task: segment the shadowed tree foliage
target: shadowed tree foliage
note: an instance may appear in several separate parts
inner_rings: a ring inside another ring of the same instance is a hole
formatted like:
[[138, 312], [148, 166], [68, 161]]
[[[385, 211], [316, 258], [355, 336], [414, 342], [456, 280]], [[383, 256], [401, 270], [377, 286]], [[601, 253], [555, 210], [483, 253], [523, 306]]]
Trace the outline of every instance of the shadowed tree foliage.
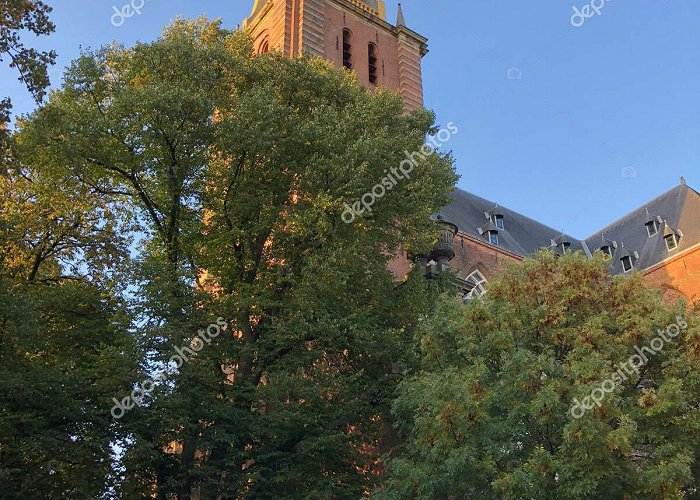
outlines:
[[[486, 299], [461, 306], [447, 298], [421, 326], [419, 336], [423, 370], [400, 384], [393, 411], [403, 442], [390, 458], [385, 488], [377, 493], [377, 498], [506, 498], [510, 499], [605, 498], [680, 498], [695, 495], [700, 421], [700, 327], [696, 316], [687, 316], [683, 308], [663, 305], [657, 292], [645, 287], [639, 275], [610, 278], [602, 255], [590, 260], [579, 254], [559, 258], [548, 252], [514, 266], [490, 284]], [[575, 400], [583, 401], [637, 352], [634, 347], [646, 347], [672, 324], [671, 332], [681, 334], [671, 340], [638, 371], [605, 386], [610, 392], [588, 411], [571, 413]]]
[[[114, 486], [115, 459], [112, 444], [119, 435], [109, 411], [111, 396], [134, 378], [138, 367], [133, 342], [128, 330], [130, 319], [122, 299], [123, 291], [118, 285], [120, 269], [127, 259], [126, 242], [120, 234], [117, 203], [76, 188], [55, 171], [36, 169], [10, 148], [13, 140], [7, 129], [11, 108], [10, 97], [0, 100], [0, 477], [2, 498], [61, 498], [94, 499]], [[21, 38], [26, 35], [47, 35], [55, 29], [48, 17], [51, 9], [38, 0], [1, 0], [0, 5], [0, 60], [15, 70], [37, 103], [42, 101], [49, 83], [46, 66], [54, 63], [55, 54], [26, 47]], [[27, 156], [41, 156], [41, 145]]]
[[[432, 115], [424, 110], [405, 117], [400, 97], [387, 91], [368, 92], [352, 76], [319, 59], [289, 59], [275, 53], [254, 57], [248, 37], [202, 19], [174, 22], [158, 41], [129, 48], [113, 46], [85, 55], [70, 67], [63, 88], [23, 124], [18, 135], [19, 149], [37, 169], [59, 175], [68, 188], [122, 203], [121, 209], [140, 223], [143, 244], [129, 280], [144, 359], [141, 380], [157, 372], [165, 374], [142, 408], [134, 408], [116, 424], [123, 436], [125, 472], [118, 489], [129, 499], [173, 494], [180, 498], [300, 498], [359, 497], [377, 484], [376, 462], [391, 434], [385, 423], [402, 360], [410, 355], [411, 333], [434, 293], [446, 285], [418, 279], [398, 287], [386, 266], [398, 248], [428, 250], [438, 236], [429, 216], [443, 205], [456, 180], [449, 155], [437, 152], [415, 167], [410, 176], [384, 192], [369, 211], [348, 225], [341, 219], [346, 204], [358, 200], [404, 160], [406, 152], [419, 151], [428, 133], [435, 132]], [[221, 316], [229, 325], [220, 336], [208, 338], [182, 364], [169, 360]], [[126, 383], [118, 398], [132, 390]]]
[[39, 173], [15, 160], [12, 169], [0, 178], [0, 477], [2, 498], [95, 498], [110, 487], [114, 462], [112, 443], [118, 435], [109, 410], [112, 397], [135, 377], [137, 366], [132, 338], [128, 331], [129, 321], [117, 282], [120, 268], [127, 257], [125, 242], [120, 236], [113, 206], [87, 192], [69, 188], [49, 172]]

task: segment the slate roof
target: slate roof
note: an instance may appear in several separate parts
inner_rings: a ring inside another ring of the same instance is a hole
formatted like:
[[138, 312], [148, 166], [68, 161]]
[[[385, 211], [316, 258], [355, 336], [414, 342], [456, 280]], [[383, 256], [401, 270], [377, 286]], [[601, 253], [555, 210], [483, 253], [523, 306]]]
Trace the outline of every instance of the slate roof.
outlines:
[[[572, 251], [582, 251], [588, 255], [604, 246], [614, 249], [609, 268], [613, 274], [623, 273], [621, 258], [629, 255], [636, 269], [647, 269], [687, 249], [700, 243], [700, 194], [686, 185], [684, 181], [677, 186], [584, 240], [580, 240], [549, 227], [519, 213], [468, 192], [458, 189], [451, 194], [452, 203], [439, 211], [444, 219], [458, 226], [459, 232], [475, 238], [489, 245], [488, 230], [498, 229], [499, 239], [498, 247], [522, 257], [530, 256], [543, 248], [549, 248], [561, 254], [561, 245], [564, 241], [570, 243]], [[664, 240], [667, 234], [677, 234], [678, 248], [669, 251]], [[645, 225], [651, 221], [657, 221], [658, 233], [650, 237]], [[490, 216], [503, 215], [505, 229], [496, 228]]]
[[[623, 272], [620, 260], [625, 253], [625, 249], [632, 254], [638, 254], [638, 259], [633, 258], [635, 269], [647, 269], [691, 247], [700, 243], [700, 194], [682, 183], [587, 238], [585, 242], [592, 252], [609, 243], [603, 243], [604, 239], [616, 242], [617, 248], [611, 260], [611, 271], [616, 274]], [[678, 248], [669, 251], [663, 238], [669, 234], [677, 234]], [[658, 233], [650, 237], [645, 225], [653, 220], [657, 221]]]
[[503, 215], [505, 229], [498, 229], [499, 237], [499, 247], [505, 250], [523, 257], [531, 255], [544, 247], [551, 247], [552, 241], [558, 238], [570, 242], [572, 251], [585, 251], [581, 242], [577, 239], [538, 222], [519, 213], [463, 190], [458, 189], [449, 196], [454, 201], [439, 212], [446, 220], [458, 226], [459, 232], [471, 236], [488, 244], [488, 234], [479, 232], [479, 228], [485, 231], [496, 227], [486, 214]]

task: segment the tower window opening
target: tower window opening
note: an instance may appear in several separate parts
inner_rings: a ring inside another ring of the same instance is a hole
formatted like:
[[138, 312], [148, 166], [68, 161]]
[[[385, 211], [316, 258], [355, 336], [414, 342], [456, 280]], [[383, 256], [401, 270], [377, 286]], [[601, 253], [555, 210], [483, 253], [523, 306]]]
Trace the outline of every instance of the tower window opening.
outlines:
[[352, 69], [352, 35], [349, 29], [343, 29], [343, 67], [347, 69]]
[[270, 51], [270, 39], [269, 34], [265, 34], [262, 38], [260, 42], [257, 46], [256, 55], [259, 55], [267, 53]]
[[370, 43], [368, 49], [369, 71], [369, 82], [375, 86], [378, 82], [378, 65], [377, 48], [375, 44]]

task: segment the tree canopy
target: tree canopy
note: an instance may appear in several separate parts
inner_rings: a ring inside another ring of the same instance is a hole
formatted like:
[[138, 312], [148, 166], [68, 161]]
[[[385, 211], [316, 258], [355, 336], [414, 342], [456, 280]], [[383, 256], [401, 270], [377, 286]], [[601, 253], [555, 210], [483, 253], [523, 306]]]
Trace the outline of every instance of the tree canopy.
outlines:
[[[548, 251], [513, 267], [490, 284], [486, 298], [461, 306], [448, 296], [419, 328], [421, 371], [400, 384], [393, 411], [403, 444], [390, 457], [385, 488], [377, 493], [377, 498], [681, 498], [696, 495], [700, 415], [700, 324], [680, 306], [671, 307], [661, 302], [658, 292], [645, 286], [640, 275], [609, 277], [602, 255], [590, 260], [581, 254], [559, 257]], [[659, 338], [667, 339], [655, 354], [644, 348], [659, 347]], [[631, 361], [637, 369], [617, 373]], [[588, 407], [581, 412], [578, 401]]]
[[[254, 57], [246, 34], [222, 29], [218, 21], [175, 21], [156, 42], [128, 47], [110, 46], [84, 55], [68, 69], [62, 89], [52, 93], [47, 103], [21, 123], [15, 138], [21, 164], [60, 185], [63, 192], [101, 207], [113, 217], [113, 227], [135, 238], [127, 270], [113, 276], [129, 306], [130, 330], [142, 355], [140, 375], [121, 369], [131, 380], [109, 396], [120, 400], [144, 379], [159, 378], [152, 391], [113, 425], [115, 441], [123, 451], [115, 487], [129, 498], [174, 494], [182, 500], [201, 493], [202, 498], [357, 497], [377, 485], [377, 461], [386, 445], [386, 424], [394, 385], [400, 377], [395, 366], [406, 356], [418, 318], [441, 285], [418, 279], [399, 287], [386, 265], [397, 249], [429, 250], [438, 234], [429, 216], [445, 203], [456, 179], [449, 156], [443, 152], [430, 155], [350, 225], [342, 220], [344, 207], [358, 200], [404, 160], [406, 151], [419, 151], [434, 128], [433, 117], [427, 110], [404, 116], [401, 97], [389, 91], [368, 92], [352, 76], [317, 58], [289, 59], [275, 53]], [[194, 347], [193, 338], [221, 317], [228, 326], [177, 367], [170, 361], [175, 353]]]
[[129, 314], [117, 279], [128, 256], [126, 241], [109, 206], [86, 191], [68, 187], [50, 173], [23, 167], [15, 157], [14, 168], [0, 176], [0, 478], [4, 484], [0, 497], [8, 498], [94, 498], [108, 487], [114, 466], [112, 443], [116, 437], [114, 423], [108, 410], [112, 395], [137, 375], [135, 346], [129, 331]]

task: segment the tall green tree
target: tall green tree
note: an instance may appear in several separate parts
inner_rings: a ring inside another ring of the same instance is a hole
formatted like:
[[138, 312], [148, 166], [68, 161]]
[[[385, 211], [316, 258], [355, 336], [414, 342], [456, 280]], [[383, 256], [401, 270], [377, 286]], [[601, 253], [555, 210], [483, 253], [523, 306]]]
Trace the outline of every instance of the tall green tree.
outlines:
[[69, 189], [54, 177], [39, 174], [15, 159], [14, 167], [0, 178], [0, 479], [3, 485], [0, 498], [95, 498], [113, 486], [114, 451], [112, 445], [118, 435], [109, 409], [112, 396], [135, 377], [137, 365], [128, 319], [115, 278], [128, 255], [112, 207], [88, 193]]
[[[36, 170], [13, 149], [13, 137], [8, 130], [11, 106], [9, 97], [0, 100], [0, 464], [1, 498], [95, 498], [115, 487], [115, 460], [113, 444], [119, 434], [108, 409], [112, 395], [134, 377], [138, 365], [117, 275], [127, 258], [126, 243], [119, 228], [118, 204], [67, 184], [53, 172]], [[28, 48], [21, 38], [28, 33], [39, 36], [50, 34], [55, 28], [48, 18], [51, 10], [44, 2], [33, 0], [0, 0], [0, 62], [9, 62], [38, 104], [44, 99], [49, 82], [46, 68], [55, 62], [56, 53]], [[41, 150], [33, 150], [29, 156], [41, 156]]]
[[[142, 224], [143, 245], [132, 275], [141, 344], [147, 353], [141, 377], [162, 376], [142, 408], [134, 408], [119, 423], [126, 433], [122, 492], [130, 498], [172, 494], [184, 500], [199, 492], [203, 498], [357, 497], [377, 483], [373, 468], [382, 448], [392, 388], [399, 377], [396, 367], [407, 351], [418, 316], [435, 288], [420, 279], [398, 287], [386, 266], [399, 247], [427, 250], [438, 235], [430, 217], [445, 201], [456, 180], [448, 154], [428, 155], [388, 189], [382, 180], [412, 152], [420, 151], [428, 133], [435, 132], [432, 114], [422, 111], [405, 117], [401, 98], [387, 91], [368, 92], [351, 76], [318, 59], [287, 59], [275, 53], [254, 57], [248, 37], [203, 20], [174, 22], [158, 41], [129, 48], [111, 46], [80, 58], [69, 71], [63, 88], [23, 125], [17, 141], [38, 168], [62, 175], [68, 187], [125, 201], [124, 210]], [[181, 364], [171, 358], [221, 316], [229, 326]], [[342, 218], [346, 206], [376, 188], [375, 205], [348, 225]]]
[[[602, 255], [590, 260], [579, 254], [559, 258], [547, 251], [506, 271], [503, 276], [491, 282], [486, 299], [461, 306], [447, 298], [420, 327], [419, 340], [422, 356], [422, 370], [400, 384], [393, 414], [404, 442], [391, 455], [385, 487], [377, 493], [377, 498], [528, 498], [539, 499], [576, 498], [681, 498], [696, 494], [696, 467], [700, 437], [700, 325], [696, 316], [687, 316], [683, 308], [664, 305], [656, 292], [645, 286], [640, 275], [609, 277]], [[639, 370], [617, 371], [638, 353], [642, 349], [649, 363], [633, 358]], [[659, 345], [660, 329], [666, 337], [661, 351], [653, 355], [642, 348]], [[591, 409], [577, 407], [577, 400]]]

